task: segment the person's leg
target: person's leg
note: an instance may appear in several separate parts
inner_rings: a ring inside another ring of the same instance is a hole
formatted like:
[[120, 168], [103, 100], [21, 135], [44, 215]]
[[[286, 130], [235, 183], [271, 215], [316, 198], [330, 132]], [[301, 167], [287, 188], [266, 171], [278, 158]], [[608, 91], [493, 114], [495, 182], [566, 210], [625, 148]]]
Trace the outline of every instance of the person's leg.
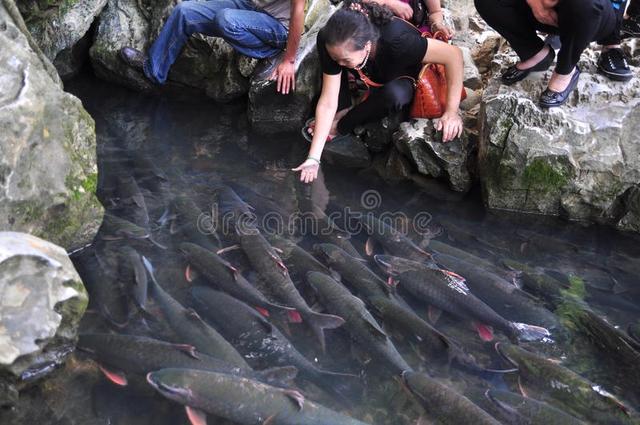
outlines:
[[622, 39], [621, 34], [621, 27], [626, 3], [623, 1], [611, 3], [613, 7], [615, 24], [613, 31], [605, 36], [598, 39], [598, 44], [602, 45], [602, 51], [598, 63], [598, 71], [609, 78], [616, 81], [627, 81], [631, 79], [633, 75], [620, 44]]
[[276, 55], [286, 47], [288, 32], [287, 28], [279, 21], [266, 13], [248, 10], [224, 9], [218, 13], [215, 19], [216, 35], [221, 37], [239, 52], [250, 57], [261, 59]]
[[404, 109], [410, 105], [412, 101], [415, 89], [412, 80], [407, 78], [399, 78], [386, 83], [383, 87], [379, 89], [372, 90], [368, 98], [363, 102], [353, 107], [338, 123], [338, 130], [340, 134], [347, 134], [353, 131], [356, 126], [372, 121], [378, 120], [392, 113], [398, 112]]
[[228, 8], [239, 9], [253, 9], [252, 3], [248, 0], [213, 0], [205, 2], [185, 1], [180, 3], [172, 10], [159, 35], [149, 50], [147, 60], [144, 65], [144, 71], [147, 77], [153, 81], [161, 84], [165, 82], [170, 68], [175, 61], [189, 37], [194, 33], [202, 33], [206, 35], [218, 35], [214, 23], [216, 17], [220, 11]]

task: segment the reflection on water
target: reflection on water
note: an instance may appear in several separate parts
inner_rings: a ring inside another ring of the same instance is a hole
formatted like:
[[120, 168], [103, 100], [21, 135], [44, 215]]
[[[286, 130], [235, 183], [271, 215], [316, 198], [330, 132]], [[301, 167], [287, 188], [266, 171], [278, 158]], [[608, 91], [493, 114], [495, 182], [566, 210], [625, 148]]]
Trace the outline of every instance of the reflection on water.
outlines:
[[[493, 342], [481, 339], [473, 316], [446, 306], [436, 310], [410, 291], [402, 273], [391, 276], [400, 281], [397, 291], [386, 286], [387, 275], [367, 254], [386, 250], [412, 259], [430, 251], [438, 263], [468, 280], [447, 274], [451, 286], [462, 292], [470, 291], [510, 322], [523, 322], [551, 329], [551, 338], [520, 343], [521, 347], [558, 362], [614, 394], [630, 409], [640, 404], [637, 330], [627, 335], [627, 328], [640, 325], [640, 250], [639, 237], [593, 226], [587, 228], [553, 219], [485, 212], [476, 193], [459, 202], [437, 201], [409, 184], [387, 186], [371, 173], [325, 167], [319, 181], [303, 187], [289, 168], [298, 164], [308, 146], [297, 135], [263, 136], [249, 133], [243, 105], [216, 105], [207, 100], [148, 98], [85, 77], [66, 87], [79, 96], [96, 121], [99, 161], [99, 196], [108, 213], [94, 244], [72, 255], [91, 294], [91, 306], [82, 323], [81, 333], [115, 333], [149, 337], [181, 345], [187, 338], [166, 306], [162, 306], [141, 260], [147, 258], [157, 283], [189, 313], [194, 304], [191, 288], [207, 283], [206, 265], [188, 267], [181, 243], [192, 242], [213, 252], [238, 242], [232, 235], [239, 205], [252, 211], [257, 220], [246, 225], [260, 227], [288, 268], [290, 276], [307, 304], [321, 310], [323, 297], [305, 282], [306, 271], [317, 269], [338, 278], [365, 301], [374, 316], [399, 353], [414, 370], [423, 371], [467, 397], [505, 423], [556, 423], [560, 414], [532, 413], [501, 390], [526, 390], [528, 395], [584, 420], [589, 409], [600, 412], [589, 420], [600, 423], [636, 423], [618, 406], [618, 412], [605, 401], [558, 396], [552, 386], [581, 385], [556, 375], [557, 370], [534, 368], [506, 373], [492, 372], [515, 367], [494, 350], [495, 341], [509, 342], [507, 332], [494, 325]], [[354, 377], [343, 377], [349, 398], [340, 400], [320, 381], [300, 375], [295, 384], [308, 399], [370, 424], [414, 424], [422, 416], [437, 423], [437, 409], [427, 413], [374, 350], [367, 339], [352, 343], [346, 328], [325, 329], [327, 348], [323, 354], [311, 328], [278, 317], [272, 310], [269, 318], [309, 363], [309, 367], [359, 376], [357, 385], [346, 385]], [[9, 418], [13, 423], [162, 424], [189, 423], [179, 404], [165, 400], [140, 376], [127, 376], [127, 386], [120, 387], [105, 379], [91, 359], [101, 357], [95, 353], [77, 352], [61, 374], [23, 396], [23, 406]], [[382, 285], [364, 293], [340, 272], [340, 265], [313, 248], [317, 242], [332, 243], [362, 258], [345, 267], [367, 266], [377, 274]], [[275, 303], [287, 305], [270, 287], [255, 258], [247, 258], [243, 252], [254, 252], [246, 246], [221, 254], [233, 276], [245, 278]], [[388, 234], [367, 242], [365, 214], [389, 218], [408, 240]], [[254, 347], [248, 353], [240, 342], [237, 348], [255, 370], [280, 365]], [[232, 188], [249, 207], [232, 200], [217, 202], [221, 183]], [[132, 347], [102, 347], [103, 354], [114, 349], [104, 364]], [[273, 236], [288, 236], [304, 249], [297, 258], [292, 245]], [[150, 361], [163, 351], [143, 353], [132, 363]], [[393, 305], [376, 300], [376, 290], [395, 300]], [[238, 308], [226, 317], [252, 321]], [[498, 400], [512, 400], [517, 409], [500, 409]], [[400, 312], [416, 311], [420, 324], [412, 312], [405, 321], [395, 320]], [[419, 339], [406, 328], [413, 323], [424, 333]], [[459, 419], [442, 423], [472, 423], [460, 410]], [[433, 347], [440, 334], [450, 347]], [[214, 323], [199, 309], [198, 320]], [[208, 423], [230, 423], [210, 416]], [[323, 264], [309, 258], [306, 253], [315, 253]], [[431, 318], [435, 330], [423, 323]], [[119, 374], [110, 367], [113, 381]], [[29, 401], [39, 406], [27, 409]]]

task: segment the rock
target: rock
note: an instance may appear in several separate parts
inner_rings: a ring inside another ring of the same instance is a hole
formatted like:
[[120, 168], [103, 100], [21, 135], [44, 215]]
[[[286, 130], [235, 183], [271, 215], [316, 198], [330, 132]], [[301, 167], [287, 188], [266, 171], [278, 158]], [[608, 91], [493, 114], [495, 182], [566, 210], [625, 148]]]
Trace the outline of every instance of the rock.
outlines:
[[474, 90], [479, 89], [482, 84], [481, 76], [476, 66], [470, 50], [470, 49], [462, 45], [460, 48], [462, 52], [464, 64], [464, 78], [463, 85], [468, 88]]
[[19, 1], [19, 7], [29, 30], [37, 43], [49, 60], [53, 62], [63, 78], [74, 75], [82, 65], [82, 61], [77, 60], [79, 56], [85, 56], [80, 52], [73, 49], [79, 47], [82, 52], [88, 52], [89, 45], [86, 38], [80, 47], [75, 45], [84, 38], [95, 19], [100, 13], [106, 4], [107, 0], [50, 0], [46, 1], [28, 0]]
[[465, 133], [461, 138], [445, 143], [440, 142], [441, 135], [435, 131], [432, 120], [416, 119], [401, 124], [399, 130], [393, 135], [396, 148], [410, 159], [420, 174], [437, 178], [444, 179], [449, 185], [451, 189], [460, 192], [466, 192], [471, 188], [472, 180], [467, 165], [470, 152]]
[[334, 164], [348, 168], [367, 168], [371, 163], [371, 156], [365, 144], [356, 136], [351, 135], [326, 143], [325, 145], [322, 158], [328, 162]]
[[10, 377], [9, 383], [22, 385], [45, 375], [63, 362], [68, 354], [73, 351], [76, 342], [78, 325], [88, 303], [88, 296], [80, 279], [64, 249], [51, 243], [27, 234], [14, 232], [0, 232], [0, 367], [1, 375]]
[[393, 142], [393, 134], [396, 132], [404, 118], [404, 113], [399, 113], [382, 118], [379, 122], [371, 122], [358, 127], [354, 130], [355, 134], [359, 136], [364, 142], [370, 151], [376, 153], [386, 151]]
[[103, 210], [94, 194], [97, 177], [94, 122], [77, 98], [62, 91], [57, 80], [53, 79], [48, 71], [51, 64], [30, 47], [28, 32], [23, 34], [24, 23], [7, 5], [15, 7], [13, 3], [3, 0], [4, 7], [0, 7], [0, 95], [0, 125], [2, 141], [0, 145], [0, 229], [23, 231], [40, 236], [66, 247], [88, 242], [96, 232]]
[[561, 215], [573, 220], [615, 224], [621, 229], [639, 231], [640, 206], [638, 202], [638, 190], [640, 179], [640, 151], [637, 134], [640, 130], [640, 78], [635, 77], [627, 83], [614, 83], [595, 73], [598, 53], [588, 49], [579, 65], [583, 71], [576, 89], [565, 106], [542, 111], [537, 105], [537, 98], [546, 85], [550, 72], [534, 75], [511, 87], [502, 86], [496, 77], [492, 80], [484, 93], [480, 115], [480, 163], [482, 184], [485, 203], [489, 208], [550, 215]]
[[305, 16], [305, 32], [302, 37], [296, 59], [296, 90], [286, 95], [276, 93], [276, 81], [266, 81], [252, 80], [249, 92], [249, 104], [248, 113], [250, 122], [253, 129], [261, 133], [295, 132], [302, 128], [307, 117], [312, 114], [311, 108], [313, 99], [320, 92], [321, 82], [321, 71], [316, 46], [316, 36], [336, 8], [327, 0], [315, 0], [310, 3]]
[[410, 180], [411, 176], [414, 172], [414, 168], [408, 159], [402, 155], [394, 146], [384, 154], [376, 156], [373, 162], [373, 167], [382, 178], [388, 182], [396, 182]]

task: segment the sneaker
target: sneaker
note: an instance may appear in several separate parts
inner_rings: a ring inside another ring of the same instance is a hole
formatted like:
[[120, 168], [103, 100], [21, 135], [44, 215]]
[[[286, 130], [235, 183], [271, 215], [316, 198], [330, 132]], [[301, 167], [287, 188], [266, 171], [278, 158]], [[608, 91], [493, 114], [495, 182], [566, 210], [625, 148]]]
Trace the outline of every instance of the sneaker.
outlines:
[[621, 38], [636, 38], [640, 37], [640, 16], [636, 17], [630, 17], [623, 20], [620, 33]]
[[633, 74], [627, 63], [624, 53], [621, 48], [611, 48], [602, 52], [598, 61], [598, 71], [614, 81], [627, 81], [632, 78]]

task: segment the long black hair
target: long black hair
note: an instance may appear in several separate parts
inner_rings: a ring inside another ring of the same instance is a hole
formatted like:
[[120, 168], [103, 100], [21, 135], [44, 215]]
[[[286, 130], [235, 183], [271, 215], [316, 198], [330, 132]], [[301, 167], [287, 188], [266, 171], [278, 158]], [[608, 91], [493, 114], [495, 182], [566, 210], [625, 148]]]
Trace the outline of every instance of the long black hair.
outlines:
[[389, 22], [393, 16], [393, 14], [390, 9], [375, 2], [371, 1], [366, 3], [361, 0], [345, 0], [343, 7], [332, 15], [321, 32], [326, 45], [333, 46], [341, 44], [347, 41], [351, 42], [355, 50], [363, 50], [368, 41], [376, 42], [380, 35], [379, 28]]

